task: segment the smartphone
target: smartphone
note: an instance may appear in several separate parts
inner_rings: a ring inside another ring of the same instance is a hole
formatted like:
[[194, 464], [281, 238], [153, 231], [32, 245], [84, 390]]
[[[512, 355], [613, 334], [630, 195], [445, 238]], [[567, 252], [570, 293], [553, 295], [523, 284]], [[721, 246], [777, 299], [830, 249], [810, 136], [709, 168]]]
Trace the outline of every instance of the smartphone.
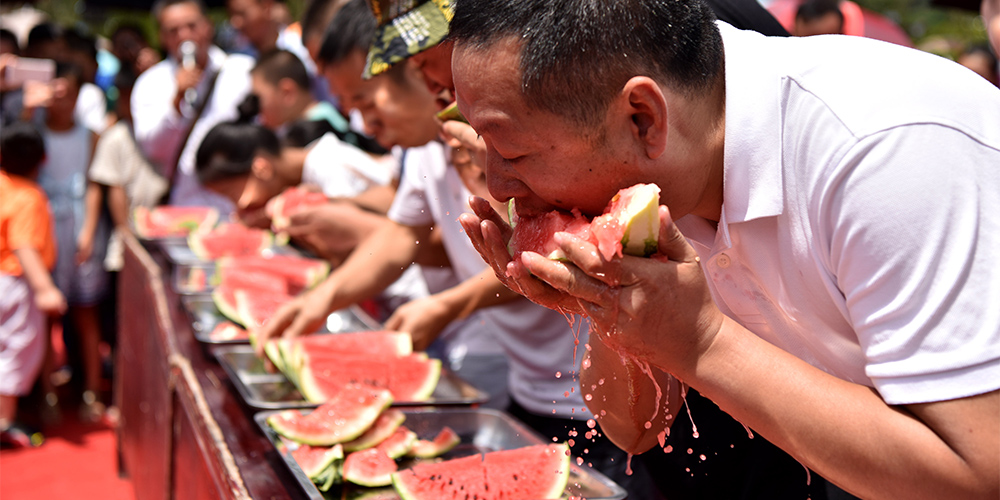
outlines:
[[6, 85], [9, 87], [19, 87], [28, 81], [35, 81], [45, 83], [49, 82], [54, 78], [56, 70], [56, 64], [54, 60], [48, 59], [40, 59], [19, 57], [8, 64], [5, 69], [3, 77]]

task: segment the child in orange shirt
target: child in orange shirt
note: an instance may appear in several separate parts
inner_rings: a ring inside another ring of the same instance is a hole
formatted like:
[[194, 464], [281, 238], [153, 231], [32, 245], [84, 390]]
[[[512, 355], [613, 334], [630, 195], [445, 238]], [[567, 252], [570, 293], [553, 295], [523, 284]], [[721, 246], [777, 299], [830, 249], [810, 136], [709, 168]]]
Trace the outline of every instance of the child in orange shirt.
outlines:
[[66, 311], [66, 299], [54, 284], [50, 271], [55, 266], [56, 252], [52, 221], [46, 196], [35, 181], [40, 166], [45, 157], [44, 143], [40, 134], [28, 123], [14, 123], [4, 127], [0, 135], [0, 441], [17, 446], [38, 446], [42, 440], [41, 434], [16, 421], [18, 397], [29, 394], [45, 357], [47, 325], [46, 316], [61, 316]]

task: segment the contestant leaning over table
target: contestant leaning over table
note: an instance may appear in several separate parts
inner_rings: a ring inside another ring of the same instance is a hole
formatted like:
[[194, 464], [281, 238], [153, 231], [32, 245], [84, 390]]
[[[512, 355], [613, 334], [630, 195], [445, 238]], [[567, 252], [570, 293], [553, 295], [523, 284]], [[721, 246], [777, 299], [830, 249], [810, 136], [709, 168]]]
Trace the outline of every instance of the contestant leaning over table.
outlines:
[[[655, 395], [646, 376], [616, 373], [620, 352], [676, 376], [834, 483], [863, 498], [998, 498], [1000, 489], [1000, 273], [995, 266], [1000, 230], [1000, 91], [952, 62], [894, 45], [850, 37], [771, 39], [716, 23], [704, 5], [692, 0], [665, 2], [560, 2], [558, 13], [545, 1], [508, 2], [461, 0], [452, 23], [455, 81], [461, 109], [488, 145], [487, 183], [497, 199], [513, 198], [525, 215], [575, 207], [593, 216], [618, 189], [639, 182], [656, 182], [662, 190], [660, 259], [599, 260], [592, 246], [566, 235], [560, 238], [572, 263], [551, 262], [529, 252], [512, 264], [502, 242], [506, 226], [481, 200], [474, 203], [480, 218], [463, 216], [463, 225], [501, 278], [536, 301], [588, 313], [596, 326], [583, 386], [603, 377], [607, 382], [591, 401], [605, 433], [624, 448], [637, 453], [655, 446], [665, 423], [660, 418], [647, 430]], [[649, 411], [624, 412], [635, 404]], [[602, 81], [578, 76], [604, 74]], [[586, 60], [565, 56], [587, 52]]]
[[[457, 168], [447, 162], [445, 145], [435, 139], [439, 128], [433, 115], [439, 107], [412, 61], [403, 61], [368, 81], [361, 81], [366, 53], [376, 29], [375, 21], [363, 0], [351, 1], [338, 14], [328, 32], [349, 39], [351, 28], [358, 30], [367, 23], [362, 44], [344, 42], [340, 57], [326, 61], [327, 76], [345, 104], [355, 105], [361, 111], [370, 130], [384, 144], [428, 145], [407, 151], [402, 181], [389, 216], [392, 222], [362, 244], [328, 280], [309, 295], [281, 311], [265, 326], [266, 336], [293, 336], [310, 331], [329, 311], [344, 307], [366, 297], [398, 273], [401, 266], [410, 263], [433, 225], [440, 227], [447, 254], [461, 283], [429, 298], [404, 305], [386, 323], [386, 327], [414, 333], [417, 348], [426, 347], [451, 321], [468, 317], [460, 339], [448, 339], [448, 348], [467, 346], [472, 340], [501, 345], [500, 360], [506, 355], [510, 368], [508, 382], [512, 410], [550, 437], [568, 441], [574, 428], [580, 437], [575, 453], [604, 472], [620, 471], [616, 479], [624, 482], [625, 455], [605, 440], [605, 446], [583, 440], [589, 415], [572, 378], [584, 351], [585, 333], [575, 363], [572, 330], [564, 316], [534, 305], [503, 287], [475, 251], [455, 219], [468, 209], [469, 190], [462, 182]], [[458, 372], [476, 385], [503, 377], [485, 363], [493, 361], [482, 355], [466, 357]], [[386, 113], [403, 105], [420, 114], [401, 124]]]
[[[237, 108], [251, 89], [249, 72], [254, 63], [252, 58], [239, 54], [227, 55], [212, 43], [213, 29], [201, 0], [159, 0], [153, 7], [153, 13], [158, 23], [161, 44], [169, 56], [141, 74], [134, 87], [131, 104], [135, 137], [143, 151], [164, 176], [172, 180], [169, 203], [184, 205], [208, 205], [217, 207], [225, 214], [234, 209], [229, 201], [202, 188], [195, 179], [194, 156], [200, 141], [213, 125], [237, 118]], [[191, 41], [196, 47], [193, 67], [186, 67], [180, 50], [182, 42]]]

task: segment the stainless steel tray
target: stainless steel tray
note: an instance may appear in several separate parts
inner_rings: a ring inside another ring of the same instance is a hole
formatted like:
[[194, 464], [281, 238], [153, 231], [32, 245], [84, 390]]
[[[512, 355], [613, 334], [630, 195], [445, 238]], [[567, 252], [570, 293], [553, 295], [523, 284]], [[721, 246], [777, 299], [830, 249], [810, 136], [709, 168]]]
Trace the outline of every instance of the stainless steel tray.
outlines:
[[[248, 344], [247, 340], [220, 341], [211, 339], [209, 335], [218, 323], [228, 320], [218, 309], [210, 294], [202, 294], [181, 295], [182, 306], [187, 310], [192, 321], [192, 326], [196, 339], [204, 343], [213, 344]], [[359, 307], [355, 306], [350, 307], [333, 312], [328, 317], [321, 332], [330, 333], [381, 329], [381, 325]]]
[[[450, 408], [428, 409], [403, 409], [406, 419], [404, 425], [423, 439], [433, 439], [443, 426], [448, 426], [460, 436], [462, 442], [442, 458], [457, 458], [474, 454], [515, 448], [546, 443], [542, 437], [508, 414], [493, 409]], [[337, 499], [358, 500], [362, 498], [399, 499], [392, 487], [380, 488], [368, 488], [352, 485], [336, 486], [326, 493], [321, 493], [296, 463], [289, 452], [283, 452], [278, 447], [279, 437], [266, 423], [266, 419], [278, 411], [264, 411], [256, 414], [253, 419], [275, 446], [278, 453], [310, 499], [329, 500]], [[625, 490], [602, 474], [592, 469], [584, 469], [575, 464], [575, 458], [571, 463], [571, 472], [564, 498], [573, 496], [593, 500], [620, 500], [626, 498]], [[410, 466], [413, 462], [400, 462], [401, 469]]]
[[[182, 295], [201, 294], [209, 294], [214, 290], [215, 286], [213, 282], [216, 270], [216, 266], [211, 263], [200, 263], [198, 264], [180, 264], [173, 266], [173, 273], [172, 286], [177, 293]], [[203, 278], [196, 278], [197, 274], [201, 274]]]
[[[212, 351], [248, 405], [258, 409], [312, 408], [319, 405], [305, 400], [292, 383], [282, 373], [270, 373], [265, 370], [263, 363], [255, 354], [249, 344], [214, 347]], [[488, 395], [470, 384], [448, 369], [443, 367], [437, 386], [429, 399], [421, 402], [398, 401], [393, 403], [394, 406], [425, 406], [468, 405], [484, 403], [488, 400]]]
[[[209, 263], [198, 258], [190, 248], [186, 239], [167, 238], [156, 241], [164, 252], [169, 260], [176, 265], [207, 264]], [[265, 249], [262, 253], [263, 255], [276, 254], [284, 255], [295, 254], [299, 254], [295, 249], [286, 245], [278, 245]]]

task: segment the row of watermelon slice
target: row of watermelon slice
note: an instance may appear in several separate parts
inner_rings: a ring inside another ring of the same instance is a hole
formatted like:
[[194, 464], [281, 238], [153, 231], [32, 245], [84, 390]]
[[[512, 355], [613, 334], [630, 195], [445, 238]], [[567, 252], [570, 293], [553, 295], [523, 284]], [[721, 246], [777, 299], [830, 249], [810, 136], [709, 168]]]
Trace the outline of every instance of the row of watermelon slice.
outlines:
[[[401, 498], [409, 500], [464, 499], [554, 499], [563, 496], [570, 474], [570, 454], [567, 444], [544, 444], [441, 461], [427, 461], [447, 453], [461, 442], [460, 436], [447, 426], [442, 427], [433, 440], [423, 440], [403, 425], [406, 418], [404, 412], [388, 407], [392, 400], [388, 391], [354, 385], [346, 388], [338, 397], [308, 413], [295, 410], [280, 412], [269, 417], [266, 422], [281, 436], [281, 447], [290, 454], [305, 474], [323, 491], [328, 491], [333, 485], [345, 482], [367, 487], [393, 486]], [[416, 461], [400, 462], [412, 458]]]
[[442, 366], [440, 360], [432, 358], [421, 352], [413, 352], [410, 333], [385, 331], [367, 331], [332, 334], [317, 334], [291, 339], [270, 340], [264, 349], [272, 363], [294, 384], [309, 402], [323, 403], [337, 397], [344, 387], [354, 384], [363, 384], [376, 388], [389, 390], [395, 401], [409, 403], [424, 402], [431, 398], [440, 378]]

